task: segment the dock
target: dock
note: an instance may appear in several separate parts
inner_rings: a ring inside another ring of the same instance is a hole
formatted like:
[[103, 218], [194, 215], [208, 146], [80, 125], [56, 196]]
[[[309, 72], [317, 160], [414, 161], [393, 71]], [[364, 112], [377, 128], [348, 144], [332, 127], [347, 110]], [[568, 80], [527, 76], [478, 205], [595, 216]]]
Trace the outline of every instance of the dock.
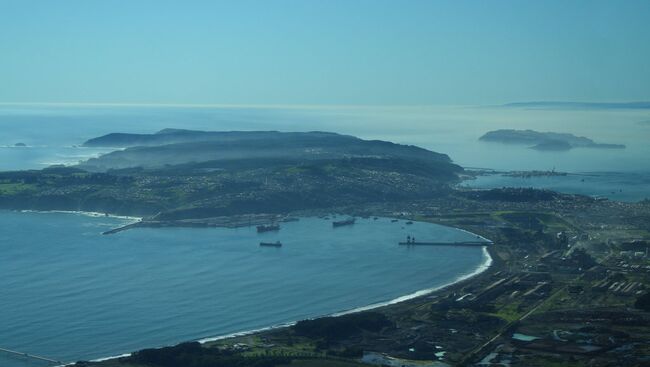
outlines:
[[469, 241], [447, 242], [431, 242], [409, 241], [404, 242], [399, 242], [398, 245], [413, 246], [475, 246], [485, 246], [493, 244], [492, 242], [484, 241]]
[[0, 352], [19, 356], [36, 360], [43, 361], [58, 365], [63, 365], [63, 362], [54, 359], [36, 355], [16, 351], [4, 348], [0, 348]]

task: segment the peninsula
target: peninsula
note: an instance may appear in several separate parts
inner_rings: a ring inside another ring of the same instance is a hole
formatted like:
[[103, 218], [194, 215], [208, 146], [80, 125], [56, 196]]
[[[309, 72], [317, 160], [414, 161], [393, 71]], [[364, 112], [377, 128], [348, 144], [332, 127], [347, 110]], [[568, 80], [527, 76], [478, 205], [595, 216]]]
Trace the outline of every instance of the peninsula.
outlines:
[[[85, 145], [117, 145], [124, 148], [81, 163], [76, 166], [55, 166], [40, 170], [0, 172], [0, 209], [17, 209], [87, 211], [146, 218], [140, 225], [188, 225], [188, 220], [197, 225], [216, 222], [210, 218], [259, 213], [280, 214], [292, 211], [371, 203], [432, 198], [449, 191], [463, 169], [452, 162], [448, 156], [417, 147], [381, 141], [369, 141], [350, 136], [321, 132], [293, 133], [271, 132], [205, 132], [167, 129], [151, 135], [111, 134], [87, 141]], [[131, 146], [131, 144], [149, 144], [142, 146]]]

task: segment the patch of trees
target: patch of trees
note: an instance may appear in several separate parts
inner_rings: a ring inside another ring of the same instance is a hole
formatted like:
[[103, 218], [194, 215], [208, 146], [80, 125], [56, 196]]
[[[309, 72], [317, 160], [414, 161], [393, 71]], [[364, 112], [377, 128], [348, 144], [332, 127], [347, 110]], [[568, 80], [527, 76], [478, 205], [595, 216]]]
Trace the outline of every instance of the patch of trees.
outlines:
[[153, 367], [176, 367], [180, 366], [187, 367], [273, 367], [282, 364], [287, 364], [291, 362], [291, 359], [287, 357], [271, 356], [245, 357], [228, 351], [224, 351], [214, 348], [204, 348], [197, 342], [187, 342], [175, 346], [153, 349], [146, 349], [136, 352], [132, 356], [125, 358], [124, 362], [131, 363], [141, 364]]
[[338, 340], [361, 333], [363, 331], [378, 332], [383, 328], [393, 325], [390, 321], [384, 314], [376, 312], [364, 312], [336, 317], [326, 317], [310, 320], [304, 320], [300, 321], [293, 326], [294, 331], [299, 335], [317, 339], [323, 338], [330, 341]]
[[70, 167], [63, 167], [53, 166], [42, 170], [14, 171], [4, 172], [0, 173], [0, 181], [7, 183], [42, 184], [56, 186], [81, 185], [127, 185], [133, 183], [135, 179], [129, 176], [119, 176], [103, 173], [93, 173]]
[[647, 312], [650, 312], [650, 293], [645, 293], [637, 298], [635, 302], [635, 308], [640, 309]]
[[505, 202], [530, 202], [551, 201], [561, 196], [555, 192], [547, 190], [542, 190], [530, 188], [502, 188], [500, 189], [483, 190], [469, 191], [462, 194], [470, 199], [477, 200], [504, 201]]

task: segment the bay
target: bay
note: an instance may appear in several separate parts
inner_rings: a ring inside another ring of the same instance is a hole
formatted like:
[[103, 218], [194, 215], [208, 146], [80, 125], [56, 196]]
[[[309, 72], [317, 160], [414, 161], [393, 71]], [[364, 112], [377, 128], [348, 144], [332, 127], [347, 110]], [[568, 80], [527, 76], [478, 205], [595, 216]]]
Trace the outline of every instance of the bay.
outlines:
[[[66, 362], [99, 358], [141, 349], [265, 327], [385, 302], [422, 290], [443, 286], [478, 271], [490, 259], [481, 248], [438, 246], [407, 247], [396, 244], [410, 234], [423, 241], [475, 240], [474, 235], [452, 228], [418, 222], [408, 225], [403, 221], [394, 223], [388, 218], [360, 219], [352, 226], [332, 228], [331, 221], [320, 218], [302, 218], [298, 221], [283, 223], [280, 232], [257, 234], [254, 227], [194, 229], [190, 228], [137, 229], [106, 236], [99, 233], [124, 223], [125, 219], [75, 214], [0, 211], [0, 347], [48, 357]], [[0, 365], [10, 367], [27, 365], [22, 359], [0, 354]], [[282, 241], [282, 248], [259, 247], [259, 241]]]

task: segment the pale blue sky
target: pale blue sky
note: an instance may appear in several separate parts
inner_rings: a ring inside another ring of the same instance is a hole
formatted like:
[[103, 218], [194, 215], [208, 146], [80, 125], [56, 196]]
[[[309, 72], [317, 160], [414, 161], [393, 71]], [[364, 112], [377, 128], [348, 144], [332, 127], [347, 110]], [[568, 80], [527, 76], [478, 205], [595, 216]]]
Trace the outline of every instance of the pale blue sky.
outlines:
[[342, 0], [262, 1], [67, 0], [0, 0], [0, 102], [293, 104], [487, 104], [535, 100], [586, 101], [627, 101], [650, 100], [650, 1], [492, 1]]

